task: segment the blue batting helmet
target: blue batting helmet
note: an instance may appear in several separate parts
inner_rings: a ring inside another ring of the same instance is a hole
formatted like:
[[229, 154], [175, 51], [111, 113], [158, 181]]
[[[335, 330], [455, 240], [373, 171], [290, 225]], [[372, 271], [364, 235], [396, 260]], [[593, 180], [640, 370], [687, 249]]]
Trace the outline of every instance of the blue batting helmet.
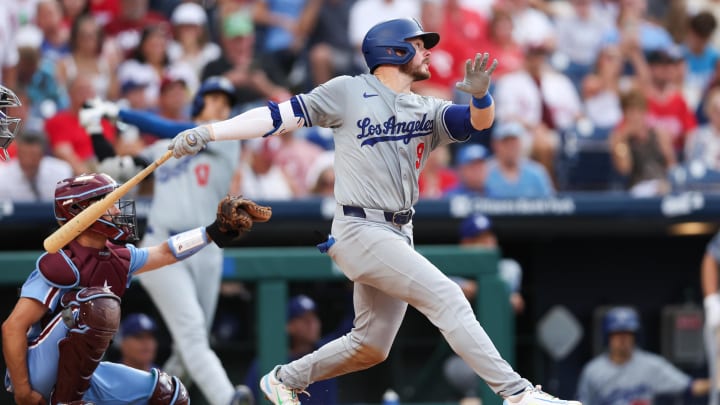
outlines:
[[231, 107], [234, 104], [236, 99], [235, 94], [236, 89], [233, 85], [227, 78], [220, 76], [213, 76], [207, 78], [201, 85], [194, 97], [192, 105], [191, 116], [194, 117], [198, 116], [202, 111], [204, 107], [204, 96], [209, 93], [224, 93], [229, 99]]
[[633, 308], [627, 307], [616, 307], [609, 310], [604, 317], [603, 330], [606, 337], [611, 333], [622, 332], [629, 332], [636, 333], [640, 328], [639, 316]]
[[[422, 38], [426, 50], [434, 47], [440, 40], [439, 34], [435, 32], [425, 32], [417, 20], [410, 18], [400, 18], [378, 23], [367, 32], [362, 43], [362, 51], [371, 74], [378, 65], [386, 64], [401, 65], [410, 61], [415, 56], [415, 48], [405, 40], [413, 38]], [[398, 55], [396, 51], [403, 51], [404, 55]]]

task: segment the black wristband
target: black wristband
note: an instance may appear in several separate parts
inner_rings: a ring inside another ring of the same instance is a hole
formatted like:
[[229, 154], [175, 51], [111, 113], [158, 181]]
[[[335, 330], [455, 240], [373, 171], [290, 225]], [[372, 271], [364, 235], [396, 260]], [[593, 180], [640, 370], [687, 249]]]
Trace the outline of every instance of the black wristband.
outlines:
[[217, 246], [222, 248], [227, 246], [232, 245], [238, 240], [240, 235], [238, 231], [225, 232], [221, 231], [218, 224], [216, 220], [210, 225], [206, 227], [206, 231], [213, 241]]

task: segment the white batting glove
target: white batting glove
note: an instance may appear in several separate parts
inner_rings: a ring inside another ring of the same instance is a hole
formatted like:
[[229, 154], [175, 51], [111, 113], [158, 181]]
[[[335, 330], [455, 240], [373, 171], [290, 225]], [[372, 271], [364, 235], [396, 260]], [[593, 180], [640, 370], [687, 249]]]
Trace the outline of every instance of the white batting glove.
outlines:
[[707, 329], [713, 330], [720, 326], [720, 295], [716, 292], [705, 297], [703, 303], [704, 303], [705, 317], [705, 325]]
[[456, 88], [461, 91], [471, 94], [474, 98], [480, 98], [486, 95], [490, 85], [491, 75], [498, 65], [498, 61], [494, 59], [490, 67], [486, 70], [489, 59], [489, 53], [477, 53], [474, 60], [469, 59], [466, 61], [465, 76], [463, 82], [456, 82]]
[[99, 98], [94, 98], [88, 100], [84, 103], [83, 110], [92, 110], [94, 114], [100, 114], [100, 116], [111, 120], [117, 120], [119, 113], [119, 107], [114, 103], [110, 101], [106, 101]]
[[101, 124], [101, 120], [103, 116], [103, 112], [101, 108], [97, 107], [97, 103], [100, 100], [87, 100], [79, 112], [79, 120], [82, 127], [91, 135], [104, 132]]
[[192, 155], [197, 153], [205, 147], [207, 143], [213, 140], [207, 126], [199, 126], [181, 132], [173, 138], [167, 149], [172, 150], [174, 158], [180, 158], [186, 155]]

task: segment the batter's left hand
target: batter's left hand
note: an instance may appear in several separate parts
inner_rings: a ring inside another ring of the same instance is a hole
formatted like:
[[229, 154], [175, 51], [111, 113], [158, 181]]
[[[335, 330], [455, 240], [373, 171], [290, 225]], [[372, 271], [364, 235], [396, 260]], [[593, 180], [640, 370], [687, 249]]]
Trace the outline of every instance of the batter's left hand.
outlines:
[[474, 60], [467, 59], [466, 64], [464, 81], [456, 83], [456, 88], [461, 91], [468, 93], [477, 98], [482, 98], [488, 91], [491, 79], [491, 75], [498, 65], [498, 61], [494, 58], [490, 67], [486, 70], [489, 59], [489, 53], [477, 53]]
[[206, 146], [212, 139], [210, 132], [207, 126], [199, 126], [181, 132], [177, 135], [176, 135], [168, 146], [168, 149], [172, 151], [175, 158], [180, 158], [186, 155], [191, 155], [196, 154]]

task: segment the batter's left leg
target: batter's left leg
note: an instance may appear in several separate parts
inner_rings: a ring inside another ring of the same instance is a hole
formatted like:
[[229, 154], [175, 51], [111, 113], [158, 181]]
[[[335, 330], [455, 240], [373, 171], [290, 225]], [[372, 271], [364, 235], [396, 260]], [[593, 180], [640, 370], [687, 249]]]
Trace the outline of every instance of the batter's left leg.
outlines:
[[282, 366], [278, 376], [287, 387], [303, 389], [313, 382], [327, 379], [368, 368], [385, 360], [388, 355], [406, 312], [408, 303], [388, 295], [377, 288], [359, 283], [355, 283], [353, 296], [355, 312], [354, 327], [349, 333], [324, 345], [316, 351], [286, 365]]

